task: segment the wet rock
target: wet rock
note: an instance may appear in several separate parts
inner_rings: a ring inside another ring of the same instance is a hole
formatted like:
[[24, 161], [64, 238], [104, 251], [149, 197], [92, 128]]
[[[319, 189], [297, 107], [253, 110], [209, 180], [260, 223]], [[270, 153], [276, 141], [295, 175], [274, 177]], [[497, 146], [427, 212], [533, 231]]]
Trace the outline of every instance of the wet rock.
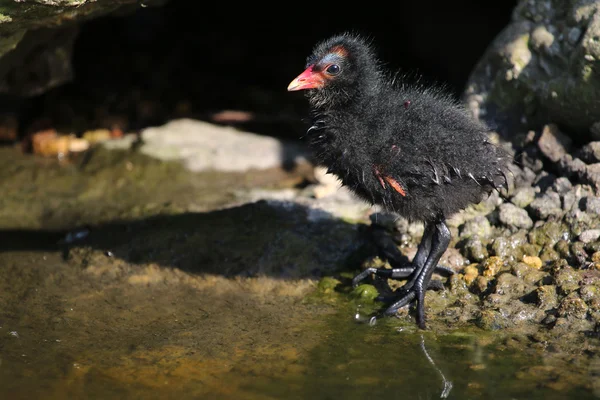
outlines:
[[488, 330], [498, 330], [505, 329], [513, 325], [509, 318], [501, 313], [500, 311], [494, 310], [484, 310], [479, 313], [477, 320], [476, 318], [476, 323], [481, 329]]
[[537, 226], [528, 233], [528, 239], [530, 243], [544, 247], [552, 248], [560, 239], [569, 239], [569, 231], [568, 227], [561, 223], [554, 221], [549, 221]]
[[[594, 73], [594, 64], [600, 57], [600, 20], [598, 12], [600, 4], [594, 1], [578, 2], [565, 2], [561, 0], [529, 1], [520, 0], [515, 8], [511, 21], [488, 48], [474, 69], [467, 83], [464, 97], [473, 114], [493, 125], [500, 124], [523, 130], [542, 125], [550, 119], [562, 128], [582, 141], [588, 140], [592, 135], [593, 128], [600, 119], [599, 113], [588, 110], [597, 110], [597, 105], [600, 101], [600, 77]], [[550, 159], [555, 159], [560, 151], [546, 151]]]
[[584, 242], [578, 241], [571, 243], [570, 248], [570, 252], [576, 263], [579, 267], [585, 266], [588, 255], [585, 249]]
[[494, 278], [481, 275], [480, 275], [475, 278], [475, 279], [472, 285], [471, 286], [472, 291], [476, 294], [482, 294], [486, 292], [487, 292], [490, 287], [493, 280], [493, 279]]
[[482, 266], [482, 275], [486, 277], [492, 277], [496, 275], [499, 271], [503, 269], [504, 263], [501, 258], [496, 256], [492, 256], [485, 260]]
[[512, 274], [507, 272], [501, 274], [496, 278], [495, 285], [494, 293], [507, 296], [511, 299], [519, 298], [532, 290], [531, 286], [526, 284], [523, 280]]
[[536, 198], [529, 206], [533, 213], [536, 218], [539, 219], [544, 220], [553, 215], [560, 215], [562, 212], [562, 206], [561, 199], [559, 194], [553, 191], [545, 193], [540, 197]]
[[140, 133], [143, 143], [140, 148], [141, 153], [163, 160], [181, 160], [189, 170], [196, 172], [210, 170], [232, 172], [246, 171], [251, 169], [262, 170], [287, 165], [291, 163], [301, 163], [306, 160], [303, 148], [293, 143], [282, 141], [272, 137], [245, 132], [229, 127], [223, 127], [197, 120], [185, 119], [171, 121], [163, 126], [147, 128]]
[[568, 294], [579, 289], [579, 283], [581, 279], [580, 273], [576, 270], [569, 266], [566, 266], [559, 269], [554, 274], [554, 280], [557, 287], [560, 292], [564, 294]]
[[516, 207], [520, 208], [524, 208], [531, 204], [535, 198], [536, 192], [536, 188], [529, 186], [524, 186], [516, 189], [510, 200]]
[[555, 248], [561, 258], [566, 259], [570, 257], [570, 248], [569, 241], [562, 239], [556, 243]]
[[547, 273], [529, 265], [522, 262], [518, 262], [513, 265], [511, 269], [511, 273], [520, 279], [527, 284], [532, 285], [540, 283], [545, 277]]
[[488, 257], [487, 243], [486, 245], [479, 236], [471, 236], [466, 242], [463, 247], [463, 253], [469, 260], [478, 262], [482, 261]]
[[582, 147], [578, 153], [578, 157], [583, 161], [588, 164], [600, 163], [600, 141], [594, 141], [588, 143]]
[[558, 261], [560, 258], [560, 254], [551, 247], [545, 247], [542, 251], [539, 258], [543, 263], [546, 263], [552, 261]]
[[557, 125], [553, 124], [543, 126], [542, 133], [538, 141], [538, 146], [541, 152], [549, 159], [553, 162], [558, 162], [563, 156], [569, 152], [571, 146], [572, 140], [560, 131]]
[[587, 316], [588, 307], [586, 303], [582, 300], [576, 292], [572, 292], [563, 299], [558, 307], [557, 312], [558, 317], [573, 317], [579, 319], [583, 319]]
[[522, 209], [511, 203], [503, 203], [499, 208], [499, 213], [498, 217], [500, 222], [509, 227], [528, 229], [533, 226], [533, 221], [529, 216], [526, 210]]
[[522, 247], [527, 241], [524, 231], [520, 231], [515, 234], [508, 237], [500, 236], [493, 239], [491, 246], [491, 254], [507, 261], [513, 261], [520, 260], [523, 255], [523, 251]]
[[460, 236], [463, 237], [468, 238], [475, 235], [481, 238], [486, 238], [490, 236], [492, 232], [492, 228], [490, 223], [488, 219], [484, 216], [476, 216], [476, 217], [465, 222], [460, 232]]
[[462, 272], [464, 279], [464, 280], [469, 286], [479, 275], [479, 270], [477, 266], [477, 264], [470, 264], [464, 268]]
[[556, 287], [553, 285], [544, 285], [537, 288], [534, 293], [536, 305], [543, 310], [549, 310], [556, 307], [558, 303], [558, 299], [556, 291]]
[[584, 243], [589, 243], [598, 240], [599, 237], [600, 239], [600, 229], [591, 229], [583, 232], [579, 235], [579, 240]]

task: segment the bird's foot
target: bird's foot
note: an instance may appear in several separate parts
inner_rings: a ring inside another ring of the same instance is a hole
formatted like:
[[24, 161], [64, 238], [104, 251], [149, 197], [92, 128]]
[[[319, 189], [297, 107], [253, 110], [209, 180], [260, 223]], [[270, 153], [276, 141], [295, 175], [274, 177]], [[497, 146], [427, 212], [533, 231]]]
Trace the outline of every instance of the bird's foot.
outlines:
[[394, 315], [398, 310], [416, 300], [417, 304], [416, 309], [416, 318], [417, 324], [420, 329], [426, 329], [424, 303], [425, 292], [427, 289], [417, 282], [413, 287], [407, 290], [400, 290], [400, 296], [396, 297], [396, 301], [389, 306], [383, 313], [383, 315], [388, 316]]
[[[401, 287], [394, 293], [387, 295], [381, 295], [376, 297], [376, 300], [385, 303], [389, 303], [396, 302], [399, 298], [408, 293], [410, 289], [405, 287], [406, 285]], [[435, 279], [432, 279], [428, 285], [427, 290], [431, 290], [440, 291], [444, 289], [443, 281]]]
[[[353, 278], [352, 282], [352, 286], [355, 287], [362, 281], [372, 274], [379, 277], [399, 280], [411, 277], [416, 272], [421, 269], [409, 263], [409, 266], [398, 268], [394, 268], [390, 269], [386, 268], [367, 268]], [[434, 271], [446, 276], [450, 276], [454, 274], [454, 270], [448, 267], [437, 265]], [[441, 286], [441, 282], [437, 281], [432, 281], [433, 286], [428, 286], [428, 288], [434, 289]], [[405, 288], [409, 290], [409, 287]]]

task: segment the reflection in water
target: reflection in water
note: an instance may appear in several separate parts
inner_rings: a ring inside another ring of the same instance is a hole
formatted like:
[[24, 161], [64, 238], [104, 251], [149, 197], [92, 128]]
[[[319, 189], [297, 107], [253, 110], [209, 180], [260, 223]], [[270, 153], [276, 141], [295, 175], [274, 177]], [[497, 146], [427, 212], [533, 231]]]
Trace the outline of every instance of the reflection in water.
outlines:
[[[448, 397], [453, 387], [452, 382], [448, 380], [445, 376], [443, 372], [436, 364], [433, 359], [428, 352], [426, 348], [423, 333], [420, 336], [420, 346], [425, 356], [428, 361], [438, 373], [442, 379], [443, 385], [443, 389], [440, 395], [440, 398], [444, 399]], [[357, 309], [354, 316], [354, 320], [359, 323], [367, 324], [370, 326], [375, 326], [377, 322], [377, 317], [381, 315], [378, 313], [373, 313], [367, 316], [363, 315]]]
[[441, 394], [440, 393], [440, 398], [447, 398], [453, 386], [452, 382], [447, 380], [441, 369], [437, 367], [433, 359], [426, 350], [424, 338], [421, 333], [421, 341], [420, 345], [423, 352], [430, 363], [434, 368], [440, 375], [442, 379], [443, 383], [443, 390]]

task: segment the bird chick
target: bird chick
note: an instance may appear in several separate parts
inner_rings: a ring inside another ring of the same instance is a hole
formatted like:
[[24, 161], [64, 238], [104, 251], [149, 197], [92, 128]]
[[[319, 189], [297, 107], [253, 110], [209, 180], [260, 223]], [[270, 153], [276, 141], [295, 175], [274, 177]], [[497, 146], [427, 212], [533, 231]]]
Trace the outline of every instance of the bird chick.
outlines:
[[304, 71], [289, 84], [288, 91], [305, 91], [309, 103], [311, 124], [306, 134], [317, 162], [339, 177], [342, 183], [362, 199], [412, 221], [422, 221], [425, 227], [417, 252], [410, 264], [400, 266], [391, 259], [392, 269], [368, 268], [353, 279], [353, 286], [372, 274], [393, 279], [409, 279], [397, 292], [384, 314], [391, 315], [404, 306], [416, 300], [416, 315], [418, 327], [425, 329], [424, 297], [434, 271], [452, 271], [437, 264], [450, 243], [451, 235], [446, 223], [447, 218], [470, 204], [481, 202], [485, 196], [507, 184], [508, 156], [503, 150], [490, 142], [487, 135], [489, 129], [472, 117], [465, 108], [440, 88], [409, 84], [401, 79], [393, 79], [382, 67], [370, 45], [361, 36], [345, 33], [327, 39], [317, 44], [308, 59]]

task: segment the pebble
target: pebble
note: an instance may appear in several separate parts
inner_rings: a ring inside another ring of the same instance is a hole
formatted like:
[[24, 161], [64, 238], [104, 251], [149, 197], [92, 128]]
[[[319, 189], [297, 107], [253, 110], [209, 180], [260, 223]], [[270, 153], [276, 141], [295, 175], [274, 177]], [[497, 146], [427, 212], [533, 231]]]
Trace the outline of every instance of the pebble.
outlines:
[[511, 203], [503, 203], [499, 208], [499, 219], [501, 223], [507, 226], [512, 227], [527, 229], [531, 228], [533, 226], [533, 222], [525, 209], [517, 207], [517, 206]]
[[579, 236], [579, 240], [584, 243], [590, 243], [595, 241], [599, 239], [600, 237], [600, 229], [590, 229], [582, 232]]
[[535, 216], [539, 219], [546, 219], [552, 215], [560, 215], [562, 212], [562, 206], [560, 196], [558, 193], [550, 191], [546, 193], [540, 197], [535, 199], [529, 206], [533, 212]]
[[535, 199], [536, 191], [534, 187], [527, 186], [529, 187], [521, 187], [515, 190], [513, 196], [509, 199], [514, 205], [520, 208], [524, 208], [528, 206]]

